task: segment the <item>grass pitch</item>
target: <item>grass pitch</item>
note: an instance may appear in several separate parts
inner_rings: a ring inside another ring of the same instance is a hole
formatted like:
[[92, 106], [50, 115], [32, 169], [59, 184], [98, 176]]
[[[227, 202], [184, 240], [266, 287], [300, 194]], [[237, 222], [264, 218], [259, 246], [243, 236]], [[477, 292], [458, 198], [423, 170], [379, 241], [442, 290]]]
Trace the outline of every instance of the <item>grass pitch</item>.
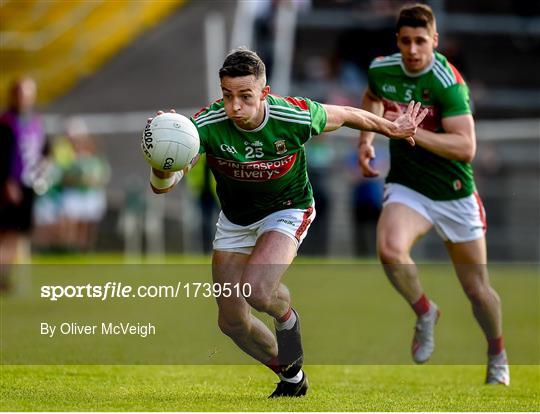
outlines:
[[[213, 302], [163, 302], [131, 304], [127, 311], [133, 312], [145, 305], [144, 313], [165, 316], [161, 323], [181, 326], [189, 340], [184, 348], [172, 349], [168, 341], [155, 344], [183, 355], [171, 365], [5, 365], [7, 359], [23, 364], [26, 356], [46, 351], [31, 335], [36, 321], [64, 311], [73, 320], [87, 318], [89, 314], [98, 320], [106, 318], [111, 309], [120, 309], [118, 304], [108, 309], [107, 304], [95, 303], [93, 308], [80, 307], [64, 308], [41, 301], [7, 297], [1, 298], [2, 320], [2, 364], [0, 368], [0, 410], [5, 411], [540, 411], [540, 280], [537, 266], [491, 266], [490, 271], [493, 284], [503, 299], [505, 338], [511, 364], [511, 387], [485, 386], [485, 342], [471, 315], [470, 307], [449, 267], [421, 267], [422, 280], [427, 290], [442, 308], [443, 315], [437, 327], [437, 348], [430, 364], [423, 366], [410, 365], [409, 346], [415, 317], [385, 279], [380, 267], [358, 262], [349, 275], [347, 268], [325, 265], [303, 268], [285, 277], [295, 304], [301, 313], [308, 374], [311, 386], [306, 398], [269, 400], [267, 396], [273, 391], [276, 377], [265, 368], [257, 365], [231, 365], [241, 353], [218, 330], [215, 324], [215, 306]], [[59, 355], [60, 359], [81, 350], [98, 355], [105, 351], [122, 355], [141, 350], [130, 342], [112, 341], [104, 349], [99, 341], [87, 348], [75, 348], [68, 342], [56, 349], [66, 353]], [[226, 361], [224, 365], [189, 365], [190, 358], [197, 360], [214, 346], [221, 352], [215, 362]], [[69, 264], [118, 263], [118, 257], [68, 258]], [[194, 327], [187, 326], [188, 319], [179, 319], [175, 313], [200, 317]], [[41, 263], [59, 263], [56, 259], [46, 258]], [[206, 258], [188, 261], [208, 264]], [[136, 350], [125, 349], [126, 343]], [[199, 337], [196, 328], [205, 334]]]
[[3, 366], [1, 384], [2, 390], [1, 409], [9, 411], [273, 411], [540, 411], [540, 374], [538, 366], [512, 366], [512, 383], [510, 387], [482, 385], [485, 366], [310, 366], [306, 367], [311, 385], [307, 396], [299, 399], [267, 399], [273, 389], [274, 376], [260, 366]]

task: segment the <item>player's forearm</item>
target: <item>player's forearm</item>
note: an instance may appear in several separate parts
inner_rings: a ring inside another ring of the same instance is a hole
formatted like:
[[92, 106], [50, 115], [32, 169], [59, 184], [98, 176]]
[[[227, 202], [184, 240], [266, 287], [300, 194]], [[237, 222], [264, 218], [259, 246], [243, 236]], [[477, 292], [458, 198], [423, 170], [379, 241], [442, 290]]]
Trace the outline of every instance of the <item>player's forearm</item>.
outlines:
[[150, 172], [150, 184], [152, 189], [155, 194], [161, 194], [166, 193], [172, 190], [193, 167], [195, 166], [199, 159], [199, 155], [197, 155], [184, 169], [176, 172], [166, 172], [152, 168]]
[[[363, 96], [361, 109], [382, 117], [384, 111], [384, 107], [381, 101], [377, 98], [367, 89]], [[359, 146], [363, 144], [371, 144], [375, 136], [375, 133], [370, 131], [360, 131]]]
[[391, 122], [370, 112], [361, 109], [350, 107], [345, 107], [347, 114], [344, 124], [344, 126], [355, 129], [368, 132], [375, 132], [383, 134], [390, 137], [396, 133], [396, 126]]
[[156, 194], [163, 194], [171, 191], [182, 178], [184, 174], [184, 171], [172, 172], [165, 172], [151, 168], [150, 175], [150, 184], [152, 191]]
[[414, 137], [416, 144], [429, 151], [447, 159], [466, 162], [470, 162], [473, 160], [475, 153], [475, 142], [474, 138], [464, 134], [452, 133], [436, 133], [423, 129], [418, 128]]
[[343, 126], [359, 130], [377, 132], [389, 136], [394, 136], [397, 130], [394, 124], [391, 122], [367, 111], [357, 108], [346, 106], [324, 105], [327, 112], [327, 124], [325, 128], [325, 132], [328, 132], [336, 130]]

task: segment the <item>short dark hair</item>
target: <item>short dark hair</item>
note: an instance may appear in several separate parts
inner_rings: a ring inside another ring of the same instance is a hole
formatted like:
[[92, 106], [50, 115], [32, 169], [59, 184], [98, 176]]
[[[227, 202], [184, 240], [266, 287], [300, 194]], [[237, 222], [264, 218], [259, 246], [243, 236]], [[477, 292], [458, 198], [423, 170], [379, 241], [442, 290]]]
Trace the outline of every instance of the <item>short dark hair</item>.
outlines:
[[436, 22], [434, 14], [430, 6], [424, 4], [416, 3], [418, 4], [408, 5], [401, 8], [396, 24], [396, 31], [398, 34], [402, 26], [407, 26], [416, 28], [419, 27], [426, 28], [430, 34], [436, 33]]
[[266, 76], [266, 71], [264, 62], [261, 59], [256, 53], [244, 47], [240, 47], [231, 51], [227, 56], [219, 72], [220, 79], [226, 76], [235, 77], [254, 75], [256, 79], [259, 79]]

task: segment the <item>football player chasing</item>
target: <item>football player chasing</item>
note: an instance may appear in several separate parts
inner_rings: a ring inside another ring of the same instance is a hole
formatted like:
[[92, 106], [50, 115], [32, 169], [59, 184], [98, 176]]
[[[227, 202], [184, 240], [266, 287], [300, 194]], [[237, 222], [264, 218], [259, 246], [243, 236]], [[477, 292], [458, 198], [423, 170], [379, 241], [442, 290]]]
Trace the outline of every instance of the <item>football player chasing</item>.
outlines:
[[[443, 240], [463, 289], [471, 302], [473, 313], [487, 340], [488, 365], [486, 383], [509, 385], [510, 377], [502, 333], [501, 303], [498, 295], [490, 285], [487, 269], [487, 257], [485, 236], [486, 220], [484, 208], [475, 187], [471, 163], [476, 151], [475, 127], [469, 101], [469, 90], [458, 70], [442, 55], [435, 51], [438, 41], [435, 18], [429, 6], [418, 4], [404, 7], [399, 14], [396, 27], [397, 45], [401, 53], [374, 59], [368, 73], [369, 86], [363, 98], [363, 109], [393, 120], [400, 116], [407, 105], [414, 100], [430, 111], [415, 134], [415, 148], [395, 140], [390, 142], [391, 168], [386, 180], [382, 212], [378, 222], [377, 247], [379, 258], [390, 281], [416, 313], [417, 319], [412, 346], [412, 356], [416, 363], [426, 363], [434, 350], [434, 328], [440, 313], [437, 305], [426, 296], [419, 280], [416, 266], [410, 255], [411, 249], [433, 226]], [[374, 132], [361, 132], [359, 144], [359, 163], [365, 177], [373, 177], [379, 174], [368, 164], [375, 156], [372, 144]]]

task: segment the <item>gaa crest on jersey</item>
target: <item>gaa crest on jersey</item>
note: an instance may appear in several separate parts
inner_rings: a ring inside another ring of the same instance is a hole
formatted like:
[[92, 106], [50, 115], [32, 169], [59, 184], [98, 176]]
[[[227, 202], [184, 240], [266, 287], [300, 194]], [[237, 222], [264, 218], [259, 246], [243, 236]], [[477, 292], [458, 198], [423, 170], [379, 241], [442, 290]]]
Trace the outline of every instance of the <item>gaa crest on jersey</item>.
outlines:
[[276, 154], [279, 155], [283, 154], [287, 152], [287, 148], [286, 145], [285, 140], [278, 140], [274, 142], [274, 145], [276, 150]]
[[391, 84], [385, 84], [387, 83], [383, 84], [382, 89], [385, 93], [397, 93], [397, 91], [396, 86]]
[[422, 94], [422, 101], [429, 101], [430, 97], [430, 93], [429, 89], [425, 88], [427, 89], [423, 89]]

